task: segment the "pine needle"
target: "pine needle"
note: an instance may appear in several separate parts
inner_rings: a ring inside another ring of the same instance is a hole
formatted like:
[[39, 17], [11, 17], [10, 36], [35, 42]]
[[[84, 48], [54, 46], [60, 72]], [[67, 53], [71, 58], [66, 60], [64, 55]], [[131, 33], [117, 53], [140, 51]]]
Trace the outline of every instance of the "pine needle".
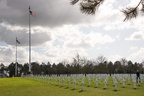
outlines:
[[104, 0], [85, 0], [79, 4], [81, 5], [80, 9], [82, 13], [91, 14], [95, 14], [96, 9], [98, 9], [101, 4], [102, 4]]
[[76, 4], [79, 0], [71, 0], [70, 4], [72, 5]]
[[131, 7], [126, 7], [128, 8], [121, 10], [123, 11], [120, 11], [124, 13], [125, 17], [124, 21], [134, 18], [136, 18], [138, 14], [138, 7], [133, 7], [135, 8]]

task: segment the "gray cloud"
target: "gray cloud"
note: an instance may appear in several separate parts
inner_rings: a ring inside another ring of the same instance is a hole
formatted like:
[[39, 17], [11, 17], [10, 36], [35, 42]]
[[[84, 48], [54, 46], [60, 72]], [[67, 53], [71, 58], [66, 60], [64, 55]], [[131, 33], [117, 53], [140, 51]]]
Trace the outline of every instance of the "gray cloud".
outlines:
[[[55, 27], [60, 26], [66, 24], [76, 24], [86, 22], [90, 22], [90, 17], [95, 17], [93, 16], [88, 16], [84, 14], [82, 14], [79, 10], [79, 6], [75, 5], [75, 6], [70, 5], [69, 2], [71, 1], [67, 0], [2, 0], [0, 3], [0, 24], [3, 23], [7, 24], [6, 25], [6, 26], [2, 26], [0, 25], [0, 39], [1, 41], [7, 43], [5, 44], [15, 45], [15, 38], [18, 37], [18, 39], [21, 43], [20, 47], [21, 46], [28, 46], [28, 35], [29, 18], [29, 12], [28, 7], [31, 6], [31, 11], [35, 13], [36, 15], [36, 17], [30, 17], [31, 19], [31, 26], [33, 27], [34, 31], [37, 31], [37, 33], [33, 33], [32, 36], [32, 44], [33, 46], [45, 43], [46, 42], [52, 40], [51, 34], [50, 34], [47, 32], [40, 32], [43, 30], [38, 29], [34, 29], [35, 26], [50, 27]], [[15, 30], [14, 31], [13, 26], [18, 26], [24, 28], [20, 30]], [[11, 29], [7, 28], [7, 26], [12, 26], [11, 27]]]
[[132, 34], [130, 34], [132, 35], [124, 40], [143, 40], [144, 38], [144, 32], [140, 31], [139, 32], [135, 32]]
[[90, 18], [94, 17], [95, 16], [90, 16], [83, 14], [79, 11], [79, 6], [75, 5], [75, 6], [70, 5], [69, 2], [71, 1], [67, 0], [6, 0], [8, 1], [4, 0], [0, 3], [1, 7], [0, 8], [0, 20], [6, 21], [10, 23], [11, 24], [21, 25], [24, 26], [28, 26], [28, 16], [29, 12], [28, 9], [29, 5], [31, 6], [31, 10], [36, 14], [36, 18], [32, 18], [31, 16], [31, 21], [32, 25], [36, 25], [47, 26], [53, 27], [65, 24], [75, 24], [83, 22], [90, 22]]
[[6, 47], [4, 46], [0, 46], [0, 52], [1, 54], [0, 55], [1, 59], [0, 57], [0, 62], [6, 62], [4, 61], [8, 62], [13, 60], [13, 58], [12, 58], [14, 54], [14, 52], [11, 46]]
[[[29, 38], [28, 40], [29, 32], [28, 34], [27, 29], [19, 30], [13, 30], [6, 27], [0, 26], [0, 35], [1, 33], [0, 37], [0, 41], [3, 42], [7, 43], [5, 44], [15, 45], [16, 36], [21, 43], [20, 46], [28, 46], [29, 42], [28, 44], [29, 40], [28, 42]], [[31, 38], [32, 46], [40, 45], [48, 41], [52, 40], [51, 34], [48, 32], [43, 32], [43, 31], [39, 29], [34, 29], [36, 30], [31, 30], [35, 32], [31, 34]]]
[[65, 45], [68, 47], [73, 48], [81, 48], [88, 49], [92, 47], [90, 43], [84, 41], [84, 40], [80, 40], [82, 41], [76, 44], [74, 43], [76, 42], [69, 42]]

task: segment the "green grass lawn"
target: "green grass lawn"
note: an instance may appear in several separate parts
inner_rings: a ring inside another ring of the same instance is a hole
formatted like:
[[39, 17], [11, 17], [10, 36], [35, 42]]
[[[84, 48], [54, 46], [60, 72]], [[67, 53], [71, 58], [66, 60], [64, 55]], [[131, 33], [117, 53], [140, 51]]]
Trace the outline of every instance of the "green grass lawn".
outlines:
[[129, 85], [126, 82], [126, 85], [124, 89], [121, 84], [118, 84], [118, 90], [116, 91], [114, 91], [114, 88], [112, 82], [112, 78], [110, 78], [108, 84], [107, 89], [103, 89], [104, 87], [104, 83], [102, 82], [100, 83], [98, 88], [95, 88], [95, 84], [91, 83], [91, 85], [89, 88], [85, 83], [84, 91], [81, 91], [81, 87], [79, 83], [76, 87], [76, 89], [74, 89], [72, 82], [69, 89], [67, 86], [67, 83], [65, 82], [64, 86], [56, 84], [51, 84], [47, 82], [44, 83], [44, 82], [32, 80], [16, 77], [12, 78], [0, 78], [0, 96], [144, 96], [144, 84], [142, 84], [139, 86], [137, 86], [137, 89], [135, 89], [133, 88], [133, 84]]

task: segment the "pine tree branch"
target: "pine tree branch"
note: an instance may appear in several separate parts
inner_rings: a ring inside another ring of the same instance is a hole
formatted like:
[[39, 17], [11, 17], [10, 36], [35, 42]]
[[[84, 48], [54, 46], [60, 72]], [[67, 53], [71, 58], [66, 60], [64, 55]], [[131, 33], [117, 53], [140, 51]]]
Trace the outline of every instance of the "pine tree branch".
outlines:
[[78, 0], [71, 0], [70, 4], [74, 5], [75, 4], [80, 1]]
[[136, 7], [127, 7], [126, 9], [122, 9], [121, 13], [122, 11], [123, 13], [125, 16], [125, 17], [124, 21], [129, 20], [133, 18], [136, 18], [138, 15], [138, 8], [142, 1], [143, 0], [140, 0], [140, 1]]
[[82, 0], [84, 1], [80, 3], [80, 7], [81, 5], [80, 9], [82, 13], [91, 14], [95, 14], [96, 9], [98, 9], [101, 4], [102, 4], [104, 0]]
[[123, 9], [122, 12], [124, 13], [125, 17], [124, 21], [134, 18], [136, 18], [138, 14], [138, 8], [134, 7], [136, 8], [128, 7], [130, 8]]
[[91, 14], [95, 14], [96, 9], [98, 9], [98, 7], [102, 4], [104, 0], [71, 0], [70, 4], [73, 5], [79, 2], [80, 1], [81, 1], [80, 4], [80, 9], [82, 13]]
[[[95, 14], [96, 11], [99, 7], [104, 1], [104, 0], [71, 0], [70, 4], [74, 5], [75, 4], [79, 2], [80, 1], [80, 9], [82, 13], [89, 14]], [[126, 7], [126, 8], [121, 10], [121, 11], [125, 16], [125, 17], [124, 21], [131, 20], [129, 19], [136, 18], [138, 15], [138, 8], [141, 3], [142, 5], [142, 9], [141, 10], [144, 14], [144, 1], [142, 0], [140, 0], [140, 1], [137, 5], [136, 7]]]

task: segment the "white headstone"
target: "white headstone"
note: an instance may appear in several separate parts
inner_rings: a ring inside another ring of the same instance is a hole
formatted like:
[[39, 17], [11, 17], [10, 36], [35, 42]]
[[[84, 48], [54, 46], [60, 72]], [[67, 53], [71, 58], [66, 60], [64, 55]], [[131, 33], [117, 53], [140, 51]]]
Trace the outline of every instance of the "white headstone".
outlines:
[[132, 81], [134, 82], [134, 89], [136, 89], [136, 80]]
[[82, 92], [84, 89], [84, 78], [83, 78], [81, 83], [82, 87]]
[[98, 88], [98, 84], [99, 82], [97, 78], [96, 79], [96, 88]]

